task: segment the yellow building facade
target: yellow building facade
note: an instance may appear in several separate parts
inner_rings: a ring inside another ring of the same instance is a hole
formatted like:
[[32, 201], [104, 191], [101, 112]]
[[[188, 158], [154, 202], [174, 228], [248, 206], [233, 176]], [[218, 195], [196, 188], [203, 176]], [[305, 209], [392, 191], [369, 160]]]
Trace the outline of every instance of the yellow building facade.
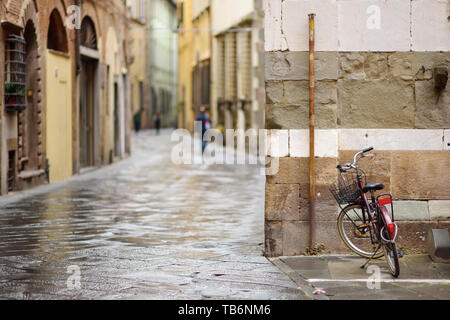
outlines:
[[178, 108], [178, 123], [180, 128], [185, 128], [192, 131], [193, 129], [194, 114], [192, 110], [192, 78], [191, 73], [192, 67], [193, 45], [192, 41], [193, 37], [193, 33], [188, 30], [192, 30], [192, 19], [190, 18], [192, 15], [192, 0], [184, 0], [177, 3], [178, 9], [179, 49], [179, 57], [178, 92], [179, 101]]
[[201, 106], [210, 107], [211, 77], [210, 60], [211, 62], [211, 15], [209, 1], [201, 0], [183, 0], [178, 3], [179, 55], [179, 73], [178, 90], [179, 98], [178, 121], [179, 126], [187, 129], [193, 132], [194, 126], [194, 122]]
[[53, 88], [47, 91], [47, 110], [46, 114], [47, 128], [46, 140], [47, 148], [47, 158], [50, 166], [49, 175], [49, 182], [52, 183], [64, 180], [72, 176], [72, 148], [71, 144], [72, 138], [72, 101], [71, 97], [72, 77], [71, 61], [70, 57], [59, 53], [48, 50], [46, 59], [47, 61], [47, 88]]
[[[147, 9], [148, 1], [128, 0], [127, 5], [130, 15], [130, 29], [129, 33], [130, 37], [129, 43], [131, 60], [131, 64], [129, 69], [131, 88], [131, 109], [133, 117], [139, 115], [141, 128], [145, 128], [145, 124], [144, 122], [149, 116], [148, 108], [145, 105], [145, 88], [148, 88], [148, 80], [146, 76], [147, 56], [146, 30], [147, 16]], [[134, 129], [136, 129], [136, 123], [134, 123]]]

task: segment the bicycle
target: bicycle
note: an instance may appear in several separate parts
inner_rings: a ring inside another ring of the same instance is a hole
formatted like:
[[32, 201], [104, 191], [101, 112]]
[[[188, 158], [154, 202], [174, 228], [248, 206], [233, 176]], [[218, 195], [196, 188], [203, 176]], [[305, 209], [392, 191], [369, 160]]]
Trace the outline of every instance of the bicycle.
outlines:
[[[365, 268], [371, 260], [380, 258], [385, 256], [391, 273], [393, 277], [397, 278], [400, 272], [399, 263], [399, 256], [395, 240], [398, 233], [398, 227], [394, 219], [393, 200], [392, 195], [387, 193], [375, 197], [375, 192], [380, 191], [384, 189], [384, 185], [380, 183], [374, 183], [366, 180], [366, 176], [363, 170], [358, 167], [358, 161], [366, 157], [374, 157], [374, 154], [366, 154], [375, 148], [371, 147], [363, 150], [354, 155], [353, 163], [349, 163], [344, 166], [338, 165], [337, 168], [340, 173], [336, 182], [330, 186], [330, 190], [334, 197], [338, 203], [341, 211], [337, 219], [339, 235], [347, 247], [352, 251], [369, 260], [360, 268]], [[366, 196], [370, 192], [370, 197]]]

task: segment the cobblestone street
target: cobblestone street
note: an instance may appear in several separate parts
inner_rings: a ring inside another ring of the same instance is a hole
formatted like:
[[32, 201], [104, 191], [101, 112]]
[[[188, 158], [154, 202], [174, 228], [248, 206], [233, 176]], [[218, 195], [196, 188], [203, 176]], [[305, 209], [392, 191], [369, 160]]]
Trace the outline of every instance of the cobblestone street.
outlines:
[[[250, 299], [307, 299], [298, 286], [262, 256], [264, 219], [264, 177], [259, 175], [259, 168], [255, 166], [176, 166], [169, 160], [173, 144], [167, 131], [159, 138], [152, 132], [142, 132], [133, 138], [133, 152], [130, 158], [106, 168], [91, 171], [65, 182], [6, 197], [0, 200], [0, 298], [7, 299]], [[80, 289], [69, 287], [75, 269], [80, 271]]]

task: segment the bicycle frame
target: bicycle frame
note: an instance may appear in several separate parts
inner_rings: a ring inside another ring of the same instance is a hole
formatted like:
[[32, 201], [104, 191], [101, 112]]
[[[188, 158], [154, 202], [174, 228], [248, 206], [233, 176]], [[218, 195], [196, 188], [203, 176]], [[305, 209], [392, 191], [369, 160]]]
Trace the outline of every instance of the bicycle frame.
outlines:
[[[382, 184], [373, 184], [365, 181], [365, 173], [359, 169], [357, 162], [362, 158], [367, 157], [372, 157], [375, 155], [364, 155], [375, 148], [371, 147], [363, 150], [355, 154], [353, 163], [349, 163], [344, 166], [338, 165], [337, 168], [340, 171], [342, 179], [330, 186], [330, 191], [336, 199], [342, 211], [338, 218], [338, 227], [341, 238], [350, 249], [361, 256], [368, 258], [366, 263], [360, 268], [365, 268], [372, 259], [385, 256], [391, 273], [394, 277], [398, 277], [400, 271], [397, 247], [395, 242], [398, 232], [398, 228], [394, 221], [394, 211], [392, 194], [384, 194], [375, 197], [376, 191], [384, 189]], [[364, 249], [359, 249], [360, 245], [355, 243], [347, 237], [343, 224], [345, 218], [343, 214], [350, 220], [355, 229], [355, 237], [369, 239], [368, 234], [373, 247], [373, 253]], [[342, 174], [350, 170], [356, 170], [356, 181], [350, 181], [350, 183], [345, 183], [345, 178]], [[348, 214], [350, 211], [355, 212], [357, 219], [354, 221]], [[382, 247], [384, 254], [377, 254]], [[348, 204], [347, 208], [342, 208], [341, 204]], [[391, 207], [391, 213], [388, 208], [389, 203]], [[362, 210], [359, 214], [355, 209]], [[344, 183], [340, 182], [344, 179]], [[370, 196], [366, 193], [370, 192]]]
[[[357, 174], [357, 178], [360, 191], [362, 196], [358, 203], [361, 205], [362, 211], [362, 217], [363, 223], [367, 225], [372, 224], [375, 233], [378, 241], [391, 242], [395, 241], [397, 236], [398, 228], [394, 222], [392, 198], [391, 194], [383, 194], [375, 198], [375, 192], [371, 191], [371, 202], [363, 191], [364, 188], [362, 176], [358, 170]], [[382, 227], [380, 223], [382, 219], [389, 228], [388, 232], [390, 239], [385, 239], [382, 234]], [[391, 204], [392, 218], [385, 206], [384, 205]], [[389, 195], [389, 201], [384, 201], [380, 200], [381, 198]], [[372, 243], [373, 241], [372, 232], [370, 228], [369, 229], [371, 235]], [[367, 211], [367, 217], [365, 216]]]
[[[364, 187], [363, 185], [363, 181], [361, 173], [358, 170], [357, 175], [358, 183], [361, 194], [361, 200], [359, 201], [362, 209], [362, 216], [363, 223], [367, 225], [372, 224], [374, 227], [374, 232], [377, 236], [377, 240], [379, 241], [380, 240], [378, 236], [379, 232], [377, 231], [378, 227], [374, 221], [375, 220], [372, 214], [373, 213], [373, 209], [371, 208], [371, 203], [376, 203], [375, 202], [375, 197], [373, 192], [371, 193], [372, 199], [372, 201], [370, 204], [366, 194], [363, 191]], [[372, 230], [369, 228], [372, 243], [374, 243], [373, 235], [372, 234]], [[366, 211], [367, 213], [367, 218], [366, 215]]]

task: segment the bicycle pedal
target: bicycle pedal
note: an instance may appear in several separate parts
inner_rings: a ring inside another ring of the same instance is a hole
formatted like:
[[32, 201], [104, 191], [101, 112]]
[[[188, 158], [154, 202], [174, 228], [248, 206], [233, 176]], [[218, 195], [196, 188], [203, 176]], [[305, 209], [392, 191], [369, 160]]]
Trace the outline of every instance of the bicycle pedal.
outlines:
[[364, 225], [361, 225], [355, 229], [355, 236], [358, 238], [366, 238], [370, 237], [370, 234], [366, 234], [369, 232], [369, 228], [367, 224], [362, 224]]
[[367, 224], [363, 224], [359, 226], [358, 229], [362, 232], [367, 232], [368, 230], [368, 226]]

